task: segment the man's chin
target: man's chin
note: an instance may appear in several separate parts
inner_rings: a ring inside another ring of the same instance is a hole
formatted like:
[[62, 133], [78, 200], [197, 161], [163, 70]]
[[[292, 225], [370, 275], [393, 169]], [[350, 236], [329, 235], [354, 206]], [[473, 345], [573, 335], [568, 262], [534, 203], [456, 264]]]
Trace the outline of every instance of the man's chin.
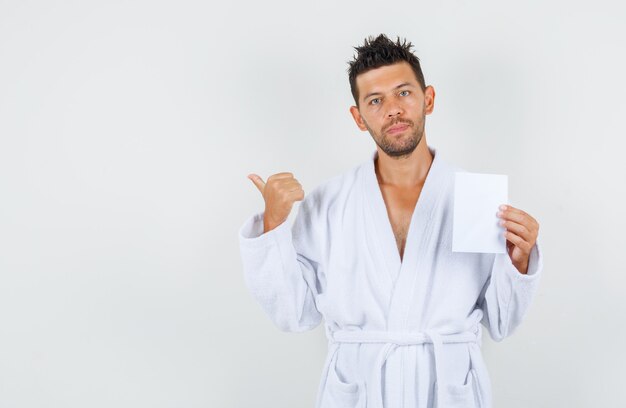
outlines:
[[409, 155], [416, 149], [417, 145], [413, 146], [409, 146], [402, 148], [383, 148], [383, 150], [388, 156], [393, 157], [401, 157]]

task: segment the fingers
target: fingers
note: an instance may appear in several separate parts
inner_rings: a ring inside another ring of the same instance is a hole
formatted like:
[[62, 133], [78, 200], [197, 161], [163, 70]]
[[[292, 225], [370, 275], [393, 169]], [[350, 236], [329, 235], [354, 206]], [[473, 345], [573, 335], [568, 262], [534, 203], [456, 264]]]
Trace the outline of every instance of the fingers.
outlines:
[[504, 210], [500, 206], [500, 211], [498, 212], [498, 216], [520, 223], [523, 223], [523, 221], [526, 217], [526, 213], [509, 205], [507, 205]]
[[498, 225], [504, 226], [506, 230], [514, 233], [521, 237], [525, 240], [530, 242], [532, 239], [532, 235], [528, 228], [522, 224], [513, 221], [501, 220]]
[[[304, 197], [304, 192], [300, 183], [295, 179], [289, 179], [285, 178], [285, 179], [272, 180], [273, 184], [272, 187], [275, 192], [281, 194], [286, 200], [291, 201], [301, 201]], [[268, 178], [268, 184], [270, 181]]]
[[290, 172], [280, 172], [282, 173], [278, 173], [271, 175], [268, 179], [269, 182], [269, 179], [289, 178], [293, 178], [293, 174]]
[[503, 205], [497, 215], [501, 220], [498, 224], [506, 228], [504, 235], [509, 243], [510, 242], [516, 248], [511, 248], [510, 254], [512, 260], [520, 262], [527, 260], [531, 250], [535, 243], [538, 235], [539, 225], [537, 221], [531, 216], [525, 212], [509, 205]]
[[301, 185], [297, 180], [293, 179], [280, 183], [279, 185], [282, 190], [286, 192], [296, 191], [297, 190], [301, 189]]
[[272, 191], [283, 194], [298, 201], [303, 199], [304, 193], [301, 184], [294, 178], [292, 173], [288, 172], [280, 172], [272, 175], [268, 177], [267, 182], [264, 182], [261, 177], [253, 173], [249, 174], [248, 177], [255, 185], [260, 192], [265, 196], [266, 185], [271, 183]]
[[531, 244], [521, 237], [512, 232], [508, 231], [504, 234], [506, 238], [506, 239], [514, 244], [514, 245], [522, 250], [524, 254], [529, 254], [531, 249]]
[[510, 215], [519, 219], [525, 219], [529, 220], [531, 224], [536, 224], [538, 225], [537, 221], [529, 214], [520, 209], [518, 209], [509, 205], [505, 205], [505, 209], [503, 211], [504, 214], [506, 214]]
[[[525, 212], [519, 209], [513, 207], [507, 204], [505, 209], [498, 212], [497, 216], [503, 219], [506, 223], [507, 229], [510, 225], [512, 229], [516, 227], [515, 224], [523, 226], [526, 231], [532, 235], [536, 235], [539, 229], [539, 225], [537, 221], [531, 216]], [[517, 226], [517, 231], [521, 232], [519, 226]]]

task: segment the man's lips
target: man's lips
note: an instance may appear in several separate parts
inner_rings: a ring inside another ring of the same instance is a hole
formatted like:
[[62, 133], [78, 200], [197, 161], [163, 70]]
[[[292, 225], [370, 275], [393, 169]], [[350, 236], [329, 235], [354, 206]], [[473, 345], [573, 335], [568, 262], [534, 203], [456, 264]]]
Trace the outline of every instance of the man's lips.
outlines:
[[387, 131], [387, 133], [397, 133], [401, 132], [405, 130], [410, 126], [406, 124], [399, 124], [397, 125], [391, 126]]

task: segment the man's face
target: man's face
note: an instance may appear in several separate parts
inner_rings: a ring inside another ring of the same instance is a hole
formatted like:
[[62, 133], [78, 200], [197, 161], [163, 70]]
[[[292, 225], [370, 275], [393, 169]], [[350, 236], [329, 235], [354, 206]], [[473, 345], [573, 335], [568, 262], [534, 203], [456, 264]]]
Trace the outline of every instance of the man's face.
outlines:
[[391, 157], [397, 157], [406, 156], [413, 152], [420, 142], [424, 134], [425, 116], [433, 111], [434, 103], [434, 89], [430, 86], [423, 92], [410, 65], [404, 61], [371, 70], [357, 76], [356, 83], [359, 95], [359, 108], [352, 106], [350, 110], [357, 124], [361, 130], [368, 130], [374, 140], [381, 150]]

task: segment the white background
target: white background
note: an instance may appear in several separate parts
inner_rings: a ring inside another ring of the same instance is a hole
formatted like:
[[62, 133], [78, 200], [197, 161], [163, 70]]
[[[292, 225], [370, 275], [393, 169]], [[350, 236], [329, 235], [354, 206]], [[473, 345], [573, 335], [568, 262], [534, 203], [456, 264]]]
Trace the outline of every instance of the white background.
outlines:
[[364, 37], [381, 32], [413, 41], [428, 83], [436, 88], [435, 110], [426, 123], [427, 140], [453, 163], [475, 172], [509, 174], [509, 201], [540, 220], [546, 274], [527, 318], [514, 335], [497, 344], [485, 333], [483, 349], [492, 380], [496, 407], [614, 407], [623, 403], [625, 355], [624, 239], [626, 77], [624, 7], [621, 2], [410, 1], [314, 1], [212, 2], [202, 1], [13, 1], [0, 1], [0, 408], [60, 407], [313, 407], [326, 350], [323, 327], [301, 334], [283, 333], [273, 326], [244, 288], [236, 231], [248, 216], [263, 209], [262, 197], [246, 176], [253, 171], [263, 176], [291, 170], [307, 190], [365, 160], [375, 148], [370, 136], [358, 130], [347, 110], [352, 103], [347, 77], [347, 62]]

